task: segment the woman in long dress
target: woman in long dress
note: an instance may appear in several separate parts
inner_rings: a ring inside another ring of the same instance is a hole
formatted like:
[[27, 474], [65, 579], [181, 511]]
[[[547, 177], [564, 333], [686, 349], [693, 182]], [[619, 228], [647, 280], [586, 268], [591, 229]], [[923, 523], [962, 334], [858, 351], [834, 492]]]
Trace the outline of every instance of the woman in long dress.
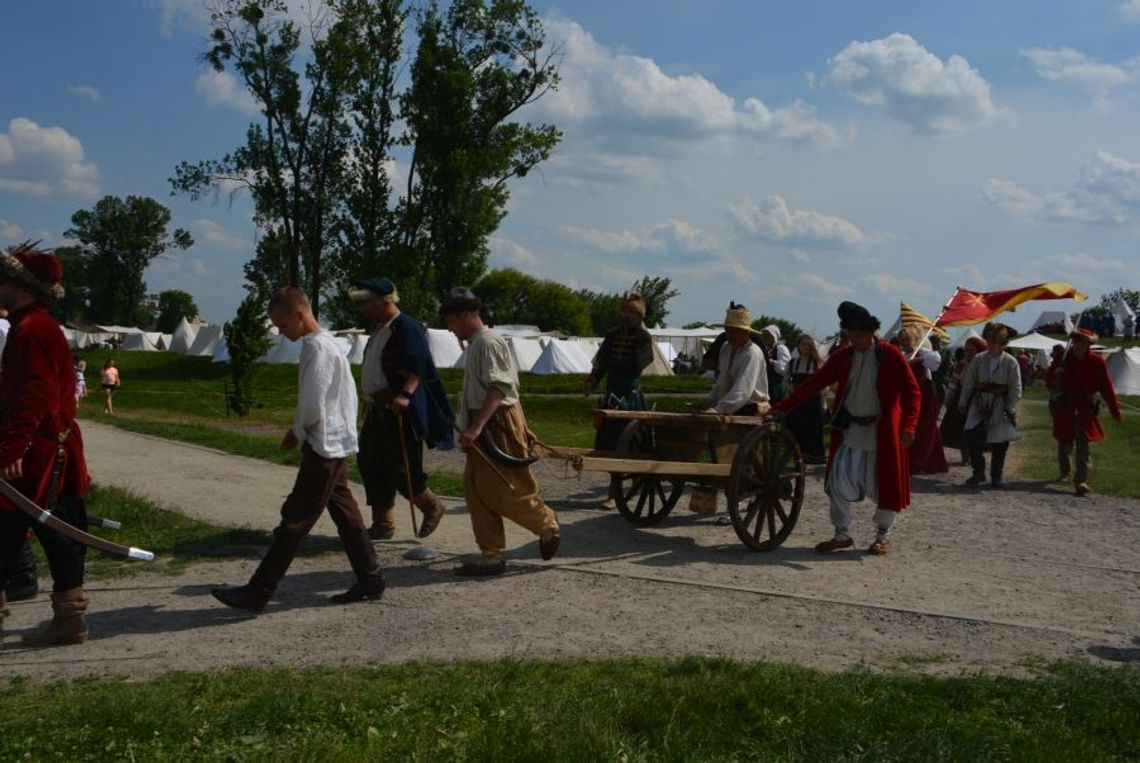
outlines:
[[921, 401], [920, 414], [914, 440], [909, 449], [910, 470], [912, 474], [933, 474], [948, 472], [948, 466], [937, 421], [938, 403], [932, 375], [941, 365], [941, 356], [932, 350], [917, 346], [918, 336], [914, 328], [907, 326], [899, 330], [897, 338], [900, 349], [908, 357], [921, 391]]
[[970, 463], [964, 435], [965, 416], [959, 412], [958, 401], [961, 385], [961, 376], [978, 352], [985, 351], [986, 347], [985, 341], [977, 337], [970, 337], [961, 349], [961, 356], [956, 358], [954, 367], [947, 376], [946, 391], [944, 403], [944, 412], [939, 430], [944, 447], [957, 448], [960, 452], [960, 464], [965, 465]]
[[[805, 461], [809, 463], [823, 464], [826, 460], [826, 453], [823, 440], [823, 408], [822, 395], [818, 394], [811, 397], [788, 413], [783, 420], [784, 425], [790, 430], [798, 443]], [[823, 363], [814, 340], [810, 335], [802, 334], [798, 342], [798, 355], [788, 364], [787, 377], [790, 383], [789, 393], [800, 383], [814, 373]]]

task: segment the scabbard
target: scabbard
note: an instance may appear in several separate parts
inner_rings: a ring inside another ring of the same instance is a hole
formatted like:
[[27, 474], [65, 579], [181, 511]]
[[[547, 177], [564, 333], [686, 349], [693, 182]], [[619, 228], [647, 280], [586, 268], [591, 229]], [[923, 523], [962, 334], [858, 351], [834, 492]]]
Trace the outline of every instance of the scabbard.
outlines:
[[86, 532], [62, 520], [49, 511], [43, 509], [25, 496], [7, 481], [0, 479], [0, 493], [10, 500], [18, 509], [38, 522], [67, 537], [84, 545], [114, 556], [141, 561], [153, 561], [154, 556], [153, 552], [126, 546], [112, 542]]

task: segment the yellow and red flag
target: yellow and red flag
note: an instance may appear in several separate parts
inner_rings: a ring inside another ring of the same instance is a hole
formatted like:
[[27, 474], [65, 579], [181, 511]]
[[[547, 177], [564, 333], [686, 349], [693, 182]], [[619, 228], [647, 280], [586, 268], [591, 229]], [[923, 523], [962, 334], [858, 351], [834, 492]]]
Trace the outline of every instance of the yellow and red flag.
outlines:
[[1032, 300], [1071, 299], [1084, 302], [1088, 297], [1069, 284], [1063, 283], [1041, 283], [1017, 289], [992, 292], [979, 292], [958, 288], [936, 322], [936, 326], [966, 326], [988, 321], [1000, 314], [1013, 309], [1024, 302]]
[[899, 321], [900, 327], [911, 327], [917, 331], [920, 339], [924, 338], [928, 332], [939, 337], [945, 343], [950, 342], [951, 338], [947, 332], [935, 325], [933, 321], [904, 302], [900, 302], [900, 316]]

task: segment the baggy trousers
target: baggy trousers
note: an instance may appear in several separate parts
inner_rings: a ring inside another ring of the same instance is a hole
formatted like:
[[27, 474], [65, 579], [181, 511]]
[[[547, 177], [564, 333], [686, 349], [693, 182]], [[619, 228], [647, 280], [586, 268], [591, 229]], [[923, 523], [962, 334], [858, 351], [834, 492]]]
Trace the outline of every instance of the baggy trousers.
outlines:
[[[13, 572], [27, 541], [27, 532], [30, 526], [43, 548], [49, 564], [53, 581], [53, 591], [58, 592], [80, 587], [84, 584], [84, 571], [86, 546], [62, 535], [22, 513], [0, 511], [0, 588], [6, 583]], [[87, 530], [87, 515], [84, 499], [61, 497], [52, 511], [58, 518], [82, 530]]]
[[[503, 519], [507, 518], [535, 534], [558, 527], [556, 514], [541, 498], [536, 480], [529, 467], [510, 467], [496, 462], [493, 469], [487, 462], [491, 455], [468, 452], [466, 460], [464, 479], [465, 496], [477, 545], [485, 558], [496, 559], [503, 553], [506, 541]], [[525, 419], [518, 405], [500, 407], [487, 425], [499, 447], [507, 454], [519, 457], [526, 456]], [[513, 488], [507, 485], [503, 477], [511, 481]], [[495, 468], [503, 475], [496, 474]]]
[[[371, 404], [366, 415], [360, 434], [357, 460], [365, 490], [368, 506], [382, 509], [393, 506], [397, 492], [403, 494], [407, 492], [407, 481], [404, 470], [404, 455], [401, 451], [401, 440], [396, 416], [385, 406]], [[411, 424], [413, 413], [408, 411], [401, 416], [407, 448], [408, 463], [414, 495], [404, 497], [411, 498], [424, 492], [428, 485], [428, 477], [423, 467], [423, 443], [416, 434]]]

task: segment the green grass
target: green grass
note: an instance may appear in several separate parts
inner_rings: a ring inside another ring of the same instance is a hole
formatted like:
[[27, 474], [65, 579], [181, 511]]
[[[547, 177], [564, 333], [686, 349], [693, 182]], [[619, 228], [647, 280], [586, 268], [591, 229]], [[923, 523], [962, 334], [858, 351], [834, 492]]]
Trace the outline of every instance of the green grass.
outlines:
[[791, 666], [744, 663], [718, 659], [686, 658], [671, 660], [623, 660], [555, 663], [409, 664], [396, 666], [310, 669], [302, 671], [244, 669], [218, 674], [173, 674], [147, 683], [99, 679], [41, 686], [17, 681], [0, 695], [0, 755], [3, 759], [292, 760], [555, 761], [642, 760], [970, 760], [1097, 761], [1140, 757], [1140, 729], [1135, 720], [1140, 701], [1140, 672], [1133, 666], [1113, 670], [1078, 664], [1057, 665], [1033, 680], [976, 677], [938, 678], [851, 672], [835, 675]]
[[[1100, 419], [1107, 435], [1107, 440], [1091, 444], [1092, 464], [1090, 483], [1094, 493], [1140, 499], [1140, 472], [1136, 467], [1140, 460], [1140, 414], [1126, 409], [1123, 423], [1114, 422], [1106, 408], [1102, 408]], [[1020, 451], [1018, 472], [1027, 479], [1050, 481], [1057, 479], [1056, 441], [1052, 436], [1052, 423], [1047, 404], [1047, 393], [1038, 387], [1028, 392], [1019, 408], [1019, 427], [1022, 437], [1014, 447]], [[1140, 407], [1140, 398], [1126, 396], [1121, 400], [1135, 409]]]
[[[270, 533], [262, 530], [218, 527], [162, 508], [150, 501], [118, 488], [93, 485], [86, 500], [88, 514], [122, 522], [120, 531], [93, 527], [91, 532], [114, 542], [154, 552], [157, 560], [148, 564], [116, 558], [88, 549], [86, 576], [90, 579], [106, 579], [144, 572], [178, 573], [191, 564], [209, 561], [224, 561], [236, 558], [259, 558], [270, 544]], [[313, 556], [340, 550], [339, 539], [314, 537], [302, 544], [300, 556]], [[39, 543], [32, 543], [41, 575], [48, 578], [48, 567]]]

